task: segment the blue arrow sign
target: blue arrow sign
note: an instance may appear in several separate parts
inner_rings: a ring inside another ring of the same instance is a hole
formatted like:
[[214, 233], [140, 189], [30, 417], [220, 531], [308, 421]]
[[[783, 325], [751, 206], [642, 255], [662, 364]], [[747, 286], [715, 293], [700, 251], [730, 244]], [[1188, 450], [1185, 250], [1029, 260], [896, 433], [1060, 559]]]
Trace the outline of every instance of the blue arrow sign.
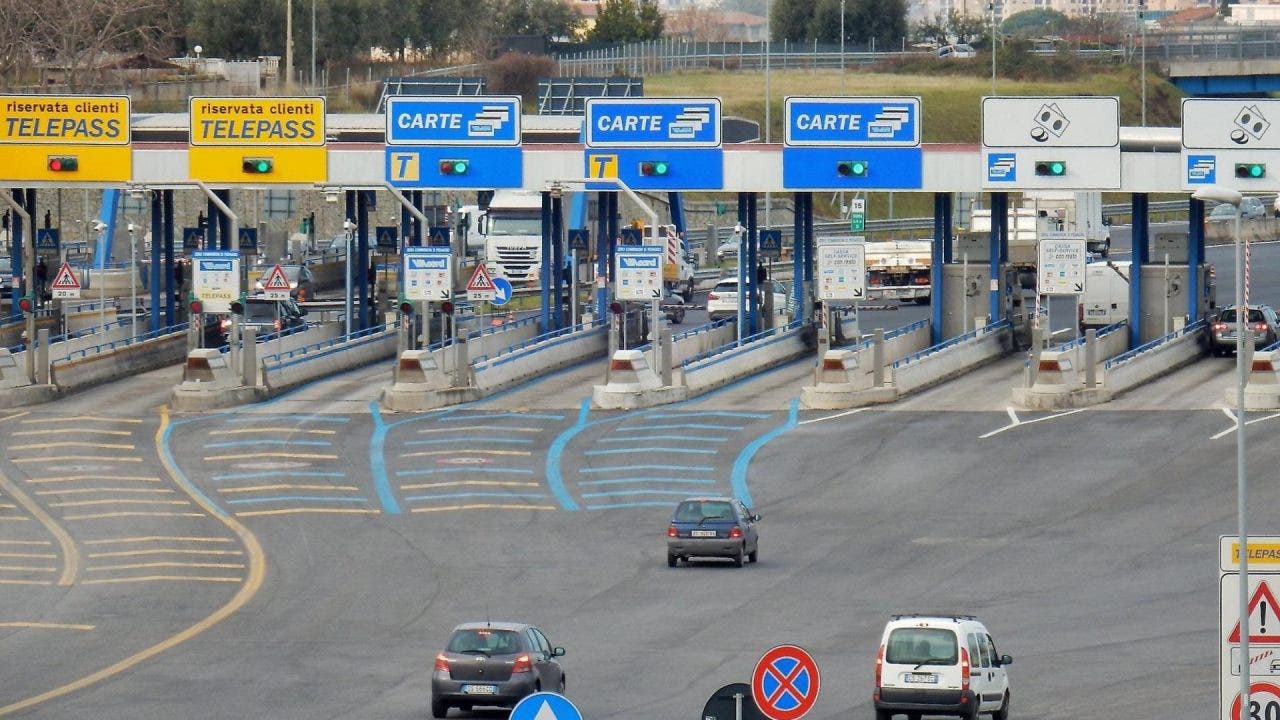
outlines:
[[692, 147], [715, 148], [721, 146], [721, 104], [719, 98], [588, 98], [584, 104], [587, 121], [585, 142], [588, 147], [602, 148], [675, 147]]
[[386, 144], [391, 145], [491, 145], [518, 146], [521, 142], [521, 99], [515, 96], [453, 97], [448, 96], [430, 97], [393, 96], [387, 98], [386, 123]]
[[785, 100], [786, 128], [784, 142], [787, 146], [900, 147], [918, 146], [921, 142], [920, 99], [915, 97], [877, 98], [789, 97]]
[[60, 244], [60, 232], [58, 228], [37, 228], [35, 246], [36, 250], [58, 251]]
[[494, 276], [492, 279], [495, 289], [495, 297], [489, 302], [496, 306], [502, 306], [509, 302], [513, 293], [513, 288], [510, 282], [506, 278], [499, 276]]
[[564, 696], [549, 692], [537, 692], [526, 697], [516, 704], [509, 716], [509, 720], [582, 720], [582, 715], [573, 703]]

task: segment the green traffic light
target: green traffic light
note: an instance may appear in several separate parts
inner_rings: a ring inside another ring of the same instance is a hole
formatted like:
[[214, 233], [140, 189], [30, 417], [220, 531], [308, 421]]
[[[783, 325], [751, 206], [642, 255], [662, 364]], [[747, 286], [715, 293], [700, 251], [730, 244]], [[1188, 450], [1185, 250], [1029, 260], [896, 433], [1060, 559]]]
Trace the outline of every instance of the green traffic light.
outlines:
[[837, 171], [840, 176], [861, 178], [867, 176], [869, 171], [869, 162], [860, 160], [853, 160], [849, 161], [840, 161], [837, 165]]
[[242, 168], [243, 172], [251, 174], [264, 174], [271, 173], [273, 168], [273, 162], [271, 158], [242, 158]]
[[1039, 176], [1045, 176], [1060, 177], [1065, 175], [1066, 167], [1065, 161], [1038, 161], [1035, 165], [1035, 174]]
[[1266, 176], [1265, 164], [1259, 163], [1238, 163], [1235, 167], [1235, 174], [1237, 178], [1256, 179], [1262, 178]]

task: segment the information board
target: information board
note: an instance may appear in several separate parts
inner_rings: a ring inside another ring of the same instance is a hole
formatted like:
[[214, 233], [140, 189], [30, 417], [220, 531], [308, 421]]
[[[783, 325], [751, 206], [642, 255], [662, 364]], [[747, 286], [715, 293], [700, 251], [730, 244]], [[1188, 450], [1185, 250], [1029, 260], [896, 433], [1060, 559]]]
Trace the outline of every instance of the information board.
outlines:
[[[1243, 191], [1274, 191], [1276, 175], [1280, 175], [1280, 127], [1272, 130], [1273, 123], [1280, 122], [1280, 100], [1251, 98], [1184, 98], [1182, 102], [1182, 147], [1183, 189], [1192, 190], [1205, 185], [1224, 184]], [[1271, 175], [1268, 179], [1268, 165]]]
[[188, 153], [190, 177], [209, 182], [255, 185], [323, 183], [327, 181], [325, 102], [324, 97], [194, 97], [189, 100], [190, 147]]
[[818, 272], [816, 295], [819, 300], [861, 300], [865, 295], [865, 247], [864, 238], [859, 236], [844, 238], [823, 238], [818, 240], [816, 257]]
[[387, 99], [385, 169], [386, 181], [399, 188], [497, 189], [522, 187], [523, 163], [521, 125], [521, 99], [516, 96], [400, 96]]
[[196, 299], [201, 302], [205, 313], [230, 313], [230, 302], [241, 297], [242, 291], [240, 277], [240, 254], [234, 251], [198, 251], [193, 253], [192, 291]]
[[661, 300], [663, 286], [662, 265], [665, 249], [660, 245], [621, 245], [616, 248], [615, 255], [616, 288], [615, 293], [616, 299], [622, 301], [651, 300]]
[[1119, 99], [1115, 97], [1040, 96], [1036, 97], [985, 97], [982, 103], [982, 188], [993, 190], [1039, 189], [1092, 190], [1120, 189], [1121, 161], [1119, 137]]
[[405, 299], [413, 301], [432, 301], [439, 302], [449, 300], [452, 296], [452, 255], [449, 247], [422, 246], [424, 247], [407, 247], [402, 250], [404, 266], [403, 276], [405, 280], [404, 295]]
[[1250, 709], [1242, 711], [1241, 678], [1244, 666], [1242, 649], [1243, 629], [1240, 614], [1239, 535], [1220, 536], [1219, 550], [1220, 568], [1220, 629], [1219, 650], [1220, 720], [1238, 720], [1280, 717], [1280, 637], [1274, 630], [1280, 590], [1280, 536], [1247, 536], [1249, 582], [1246, 607], [1248, 621]]
[[1038, 275], [1037, 292], [1043, 295], [1081, 295], [1085, 288], [1085, 269], [1087, 257], [1086, 238], [1082, 233], [1054, 232], [1041, 233], [1038, 244]]
[[132, 181], [132, 155], [130, 127], [130, 100], [127, 96], [68, 95], [0, 95], [0, 174], [7, 180], [57, 183], [63, 187], [85, 182], [122, 183]]

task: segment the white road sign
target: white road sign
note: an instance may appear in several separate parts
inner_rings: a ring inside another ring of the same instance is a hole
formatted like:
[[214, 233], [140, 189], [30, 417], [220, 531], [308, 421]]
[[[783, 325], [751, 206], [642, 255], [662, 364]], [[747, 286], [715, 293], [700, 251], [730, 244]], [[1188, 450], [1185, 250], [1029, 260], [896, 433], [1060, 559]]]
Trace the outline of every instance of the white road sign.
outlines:
[[1087, 255], [1085, 235], [1079, 233], [1057, 232], [1041, 234], [1038, 246], [1038, 292], [1043, 295], [1081, 295], [1085, 288], [1085, 268]]
[[982, 105], [982, 135], [984, 148], [1034, 148], [1055, 147], [1066, 148], [1119, 147], [1119, 99], [1115, 97], [1091, 97], [1054, 96], [1050, 97], [984, 97]]
[[1219, 640], [1220, 692], [1219, 720], [1243, 720], [1247, 718], [1280, 718], [1280, 619], [1276, 602], [1280, 599], [1280, 536], [1249, 536], [1248, 544], [1249, 583], [1247, 597], [1250, 691], [1250, 709], [1241, 711], [1240, 689], [1243, 660], [1241, 641], [1243, 636], [1239, 610], [1238, 536], [1220, 536], [1220, 636]]
[[816, 292], [818, 300], [862, 300], [865, 296], [865, 244], [862, 235], [845, 238], [822, 238], [818, 240], [816, 257], [818, 274]]
[[280, 301], [289, 299], [291, 294], [291, 285], [280, 264], [276, 264], [265, 275], [262, 282], [263, 294], [268, 300]]
[[452, 296], [452, 256], [449, 247], [407, 247], [402, 250], [404, 265], [403, 276], [405, 280], [404, 295], [406, 300], [415, 301], [440, 302], [450, 300]]
[[1280, 100], [1248, 98], [1223, 99], [1217, 98], [1184, 98], [1182, 102], [1182, 146], [1191, 149], [1256, 150], [1280, 150]]
[[663, 283], [662, 266], [665, 250], [661, 245], [617, 246], [615, 258], [616, 285], [615, 296], [618, 301], [661, 300]]
[[50, 286], [52, 297], [56, 299], [76, 299], [80, 298], [81, 284], [68, 262], [63, 262], [56, 273]]
[[491, 301], [496, 297], [497, 289], [484, 263], [479, 263], [474, 269], [466, 286], [469, 301]]
[[242, 294], [240, 278], [240, 257], [237, 251], [195, 251], [193, 255], [192, 290], [196, 298], [202, 302], [205, 313], [230, 313], [230, 303]]

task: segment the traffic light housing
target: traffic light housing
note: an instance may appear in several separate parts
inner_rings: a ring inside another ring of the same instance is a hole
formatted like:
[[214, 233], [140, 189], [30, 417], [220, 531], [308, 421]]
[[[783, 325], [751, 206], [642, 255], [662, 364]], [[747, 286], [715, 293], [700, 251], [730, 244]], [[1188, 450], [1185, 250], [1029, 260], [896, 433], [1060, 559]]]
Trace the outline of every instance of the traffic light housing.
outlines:
[[1061, 177], [1065, 175], [1066, 171], [1066, 165], [1065, 161], [1057, 160], [1049, 160], [1045, 161], [1035, 161], [1035, 175], [1049, 177]]
[[189, 308], [192, 315], [202, 314], [204, 310], [202, 301], [193, 295], [189, 304]]
[[414, 310], [414, 306], [413, 303], [407, 300], [401, 299], [398, 304], [398, 308], [401, 314], [408, 316], [413, 314]]
[[445, 301], [441, 303], [441, 312], [446, 315], [453, 315], [455, 309], [454, 304], [450, 301]]
[[34, 308], [34, 298], [30, 293], [21, 297], [18, 302], [19, 308], [22, 312], [27, 313], [32, 312]]
[[1243, 179], [1259, 179], [1266, 177], [1266, 167], [1264, 163], [1235, 163], [1235, 177]]
[[240, 315], [244, 313], [244, 299], [241, 297], [230, 302], [230, 312], [235, 315]]
[[668, 161], [664, 160], [646, 160], [639, 163], [639, 175], [643, 177], [663, 177], [668, 175], [670, 170], [670, 165]]
[[266, 157], [247, 157], [242, 159], [242, 171], [246, 174], [270, 174], [273, 170], [273, 159]]
[[74, 172], [78, 171], [78, 156], [47, 156], [47, 169], [51, 172]]
[[836, 165], [837, 174], [843, 177], [864, 178], [869, 175], [869, 162], [865, 160], [841, 160]]
[[466, 175], [469, 169], [469, 161], [465, 159], [443, 159], [439, 161], [439, 171], [441, 175], [450, 176], [459, 176]]

